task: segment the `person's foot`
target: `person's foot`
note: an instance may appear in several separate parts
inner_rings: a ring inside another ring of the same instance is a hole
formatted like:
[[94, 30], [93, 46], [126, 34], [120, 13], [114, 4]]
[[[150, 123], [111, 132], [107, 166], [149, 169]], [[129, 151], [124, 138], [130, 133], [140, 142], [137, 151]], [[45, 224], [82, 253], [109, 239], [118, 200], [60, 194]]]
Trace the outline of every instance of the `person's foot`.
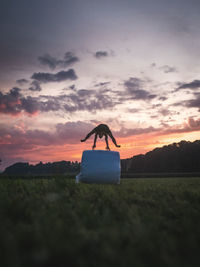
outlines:
[[83, 139], [79, 141], [84, 142], [85, 142], [85, 139]]
[[105, 149], [110, 151], [110, 148], [109, 147], [105, 147], [107, 148]]
[[97, 146], [93, 146], [92, 149], [94, 150], [96, 147]]
[[116, 147], [122, 147], [120, 145], [116, 145]]

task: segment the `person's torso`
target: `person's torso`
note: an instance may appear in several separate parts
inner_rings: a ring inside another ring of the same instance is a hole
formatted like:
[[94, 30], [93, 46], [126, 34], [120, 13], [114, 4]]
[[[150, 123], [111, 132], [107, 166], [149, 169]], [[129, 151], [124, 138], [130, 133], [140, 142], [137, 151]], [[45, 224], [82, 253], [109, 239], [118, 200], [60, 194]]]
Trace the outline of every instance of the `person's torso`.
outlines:
[[97, 126], [95, 130], [97, 134], [108, 134], [109, 132], [110, 131], [108, 126], [104, 124], [101, 124]]

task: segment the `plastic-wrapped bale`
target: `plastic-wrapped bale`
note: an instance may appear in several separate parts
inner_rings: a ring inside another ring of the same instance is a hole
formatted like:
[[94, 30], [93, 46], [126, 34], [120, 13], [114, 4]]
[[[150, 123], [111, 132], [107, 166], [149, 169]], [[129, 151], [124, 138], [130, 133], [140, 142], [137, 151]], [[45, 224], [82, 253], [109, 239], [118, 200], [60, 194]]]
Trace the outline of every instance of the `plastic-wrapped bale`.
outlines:
[[119, 184], [120, 182], [120, 172], [121, 174], [120, 157], [119, 152], [114, 151], [96, 150], [85, 150], [87, 151], [83, 151], [81, 163], [81, 171], [76, 177], [76, 182], [95, 183], [100, 183]]

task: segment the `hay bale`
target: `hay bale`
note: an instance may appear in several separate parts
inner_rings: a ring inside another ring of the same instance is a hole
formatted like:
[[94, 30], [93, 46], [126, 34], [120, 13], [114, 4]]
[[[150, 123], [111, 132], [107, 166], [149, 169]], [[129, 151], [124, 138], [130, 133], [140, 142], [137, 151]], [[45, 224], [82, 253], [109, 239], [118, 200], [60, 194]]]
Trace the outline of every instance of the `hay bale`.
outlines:
[[119, 152], [114, 151], [96, 150], [85, 150], [87, 151], [83, 151], [81, 165], [81, 171], [76, 177], [76, 182], [95, 183], [107, 183], [116, 184], [120, 183], [120, 172], [121, 174], [120, 157]]

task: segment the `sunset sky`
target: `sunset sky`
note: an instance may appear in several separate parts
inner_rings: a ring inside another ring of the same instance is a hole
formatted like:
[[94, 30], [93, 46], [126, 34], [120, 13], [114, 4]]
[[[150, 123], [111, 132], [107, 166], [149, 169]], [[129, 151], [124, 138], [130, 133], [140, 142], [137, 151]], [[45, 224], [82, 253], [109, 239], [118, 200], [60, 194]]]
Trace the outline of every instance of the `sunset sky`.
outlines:
[[[1, 170], [16, 162], [29, 162], [34, 164], [40, 161], [49, 162], [64, 160], [80, 161], [83, 150], [92, 148], [93, 136], [83, 144], [79, 142], [87, 133], [100, 123], [108, 124], [121, 147], [117, 148], [110, 142], [111, 149], [119, 151], [122, 158], [127, 158], [140, 153], [144, 153], [154, 148], [182, 140], [193, 141], [200, 138], [200, 0], [194, 0], [85, 0], [20, 0], [1, 1], [0, 12], [0, 156], [2, 160]], [[97, 149], [105, 149], [105, 141], [101, 140], [97, 142]]]

